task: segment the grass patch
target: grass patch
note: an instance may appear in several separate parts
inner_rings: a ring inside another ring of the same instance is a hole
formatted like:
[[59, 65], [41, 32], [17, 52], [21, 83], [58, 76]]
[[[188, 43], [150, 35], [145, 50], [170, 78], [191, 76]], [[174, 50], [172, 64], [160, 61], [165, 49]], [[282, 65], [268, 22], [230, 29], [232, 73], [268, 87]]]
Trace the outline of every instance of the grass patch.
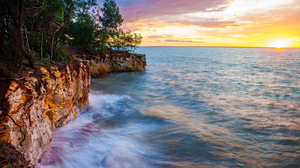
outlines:
[[35, 65], [45, 67], [47, 67], [51, 65], [50, 60], [47, 58], [46, 58], [42, 60], [37, 60], [35, 61]]

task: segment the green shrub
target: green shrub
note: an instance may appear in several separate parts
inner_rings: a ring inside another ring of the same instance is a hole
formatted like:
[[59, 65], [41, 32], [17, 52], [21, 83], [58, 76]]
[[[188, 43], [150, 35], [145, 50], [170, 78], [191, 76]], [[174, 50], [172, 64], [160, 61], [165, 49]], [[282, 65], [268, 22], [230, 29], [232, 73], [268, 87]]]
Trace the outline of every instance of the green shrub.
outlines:
[[60, 44], [59, 43], [56, 47], [54, 56], [53, 60], [55, 61], [66, 60], [71, 59], [73, 58], [71, 54], [68, 52], [66, 47]]

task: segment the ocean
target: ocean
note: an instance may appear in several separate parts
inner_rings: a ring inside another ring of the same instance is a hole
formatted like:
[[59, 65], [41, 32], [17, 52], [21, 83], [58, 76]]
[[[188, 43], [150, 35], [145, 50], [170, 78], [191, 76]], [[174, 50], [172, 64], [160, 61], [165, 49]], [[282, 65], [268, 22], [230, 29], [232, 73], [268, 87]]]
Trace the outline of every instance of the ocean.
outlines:
[[296, 168], [300, 167], [300, 49], [233, 48], [183, 47], [141, 47], [135, 52], [147, 55], [147, 70], [143, 72], [134, 72], [122, 73], [91, 80], [90, 106], [88, 111], [64, 127], [58, 129], [53, 132], [53, 139], [47, 152], [37, 167], [92, 168], [102, 167], [107, 168], [157, 168], [180, 167], [184, 168], [193, 167], [229, 167], [277, 167]]

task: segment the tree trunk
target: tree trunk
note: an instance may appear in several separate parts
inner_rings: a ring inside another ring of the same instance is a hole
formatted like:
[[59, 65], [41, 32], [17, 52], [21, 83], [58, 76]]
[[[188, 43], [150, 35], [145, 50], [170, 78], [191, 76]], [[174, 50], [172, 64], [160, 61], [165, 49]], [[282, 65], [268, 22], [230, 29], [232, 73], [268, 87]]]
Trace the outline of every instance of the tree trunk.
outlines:
[[34, 64], [34, 59], [31, 54], [30, 54], [26, 52], [25, 51], [25, 56], [26, 58], [29, 62], [30, 67], [36, 70], [36, 68]]
[[21, 70], [23, 66], [23, 62], [25, 55], [24, 41], [23, 39], [22, 24], [21, 19], [22, 21], [22, 4], [23, 6], [22, 2], [24, 1], [20, 0], [19, 9], [18, 24], [16, 27], [17, 27], [19, 32], [18, 31], [19, 35], [19, 39], [21, 43], [21, 50], [22, 54], [19, 58], [20, 64], [20, 68]]
[[[23, 36], [22, 27], [20, 23], [19, 30], [20, 37], [21, 47], [22, 54], [23, 56], [21, 58], [21, 66], [23, 66], [23, 62], [24, 58], [25, 57], [29, 62], [30, 67], [34, 69], [36, 68], [34, 65], [34, 58], [30, 54], [26, 52], [24, 45], [24, 41]], [[20, 20], [21, 22], [21, 19]]]
[[41, 32], [41, 38], [40, 51], [40, 58], [42, 61], [43, 57], [43, 29]]
[[28, 38], [26, 29], [26, 25], [24, 25], [24, 31], [26, 43], [26, 46], [29, 53], [31, 52], [30, 49]]
[[[26, 52], [24, 42], [22, 25], [23, 25], [22, 19], [23, 15], [23, 0], [19, 0], [19, 1], [17, 4], [17, 8], [18, 12], [17, 13], [16, 18], [12, 17], [11, 21], [13, 22], [15, 26], [17, 31], [16, 32], [19, 50], [20, 50], [20, 54], [18, 54], [17, 59], [13, 60], [17, 63], [17, 69], [21, 70], [23, 66], [23, 61], [25, 57], [28, 59], [30, 66], [35, 70], [34, 61], [33, 57], [30, 54]], [[9, 13], [12, 16], [15, 16], [14, 15], [11, 10], [9, 5], [8, 0], [5, 0], [5, 3]], [[26, 35], [27, 37], [26, 31], [26, 27], [24, 26], [25, 37]], [[26, 36], [25, 38], [27, 38]]]
[[54, 52], [54, 42], [56, 34], [59, 30], [60, 29], [56, 29], [53, 34], [52, 36], [51, 43], [51, 48], [50, 57], [50, 61], [52, 61], [52, 59]]
[[33, 22], [31, 25], [31, 33], [32, 35], [34, 30], [33, 27]]
[[22, 55], [20, 62], [21, 60], [21, 66], [24, 64], [22, 63], [24, 58], [25, 57], [29, 62], [31, 68], [35, 69], [34, 62], [34, 58], [31, 56], [33, 55], [31, 55], [25, 51], [24, 42], [22, 34], [22, 29], [20, 28], [19, 32], [21, 35], [21, 39], [20, 37], [21, 41], [21, 49], [22, 53], [23, 57]]

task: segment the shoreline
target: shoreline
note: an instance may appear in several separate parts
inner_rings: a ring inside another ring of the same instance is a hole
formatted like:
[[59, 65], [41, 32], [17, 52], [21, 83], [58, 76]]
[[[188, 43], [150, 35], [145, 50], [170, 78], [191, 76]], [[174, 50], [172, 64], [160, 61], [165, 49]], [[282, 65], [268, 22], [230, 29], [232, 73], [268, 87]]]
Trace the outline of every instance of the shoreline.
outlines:
[[37, 79], [32, 72], [20, 78], [0, 80], [0, 86], [3, 86], [0, 91], [1, 97], [0, 102], [0, 106], [8, 109], [8, 115], [13, 118], [20, 126], [25, 135], [18, 131], [18, 127], [6, 116], [0, 114], [1, 118], [0, 123], [1, 128], [0, 133], [2, 134], [0, 140], [10, 144], [25, 157], [25, 162], [30, 162], [29, 166], [35, 165], [41, 158], [47, 150], [52, 138], [51, 131], [66, 125], [86, 110], [89, 104], [90, 81], [92, 77], [100, 78], [112, 74], [116, 74], [121, 72], [140, 71], [146, 70], [146, 56], [138, 54], [130, 54], [127, 52], [119, 52], [116, 54], [106, 54], [105, 58], [94, 55], [90, 55], [91, 60], [85, 61], [78, 58], [87, 58], [87, 54], [78, 56], [74, 59], [62, 62], [58, 62], [46, 68], [42, 67], [38, 70], [42, 77], [41, 80]]

